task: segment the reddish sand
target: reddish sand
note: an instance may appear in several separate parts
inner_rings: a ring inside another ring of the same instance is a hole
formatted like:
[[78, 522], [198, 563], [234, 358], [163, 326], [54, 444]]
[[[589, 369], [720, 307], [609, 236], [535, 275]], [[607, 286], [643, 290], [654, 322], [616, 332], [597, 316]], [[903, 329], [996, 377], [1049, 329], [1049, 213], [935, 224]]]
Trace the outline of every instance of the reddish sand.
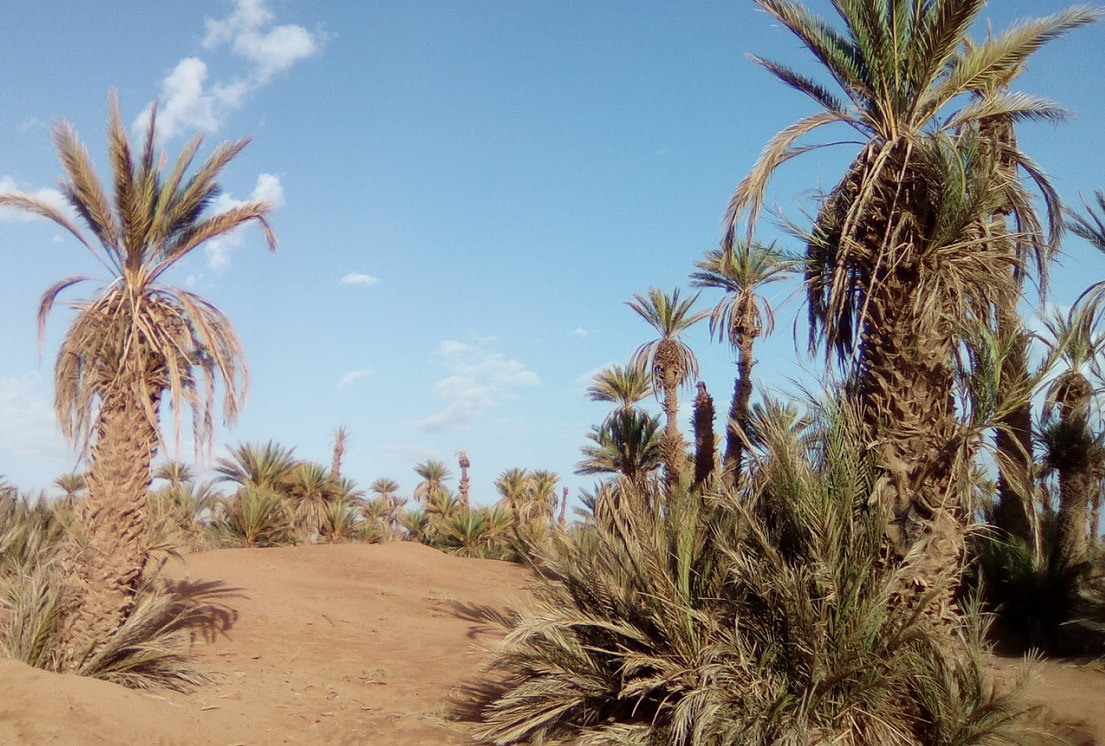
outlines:
[[[413, 543], [380, 545], [311, 546], [258, 550], [226, 550], [192, 555], [168, 568], [175, 577], [201, 582], [219, 582], [234, 592], [221, 600], [233, 614], [225, 633], [197, 647], [197, 663], [213, 680], [189, 694], [132, 691], [104, 682], [43, 673], [12, 661], [0, 661], [0, 744], [304, 744], [447, 745], [468, 743], [471, 724], [451, 719], [449, 702], [463, 682], [477, 677], [485, 646], [497, 638], [463, 608], [516, 608], [524, 603], [528, 571], [514, 564], [455, 558]], [[1105, 735], [1105, 674], [1098, 666], [1073, 667], [1051, 662], [1030, 689], [1030, 694], [1066, 717], [1086, 723], [1087, 729], [1067, 731], [1081, 743], [1093, 743], [1089, 728]]]

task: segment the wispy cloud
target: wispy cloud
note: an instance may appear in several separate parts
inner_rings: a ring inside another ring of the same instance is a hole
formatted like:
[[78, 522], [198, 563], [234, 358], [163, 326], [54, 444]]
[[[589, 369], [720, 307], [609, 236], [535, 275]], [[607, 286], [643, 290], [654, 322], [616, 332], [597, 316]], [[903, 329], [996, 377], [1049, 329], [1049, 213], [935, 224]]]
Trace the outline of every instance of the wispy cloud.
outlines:
[[[44, 188], [31, 192], [26, 192], [59, 208], [64, 213], [72, 214], [63, 196], [58, 190], [50, 188]], [[0, 222], [28, 222], [34, 220], [43, 219], [31, 213], [7, 207], [0, 207]], [[26, 190], [19, 189], [13, 178], [9, 176], [2, 176], [0, 180], [0, 194]]]
[[[285, 200], [282, 185], [278, 176], [262, 172], [257, 179], [256, 185], [249, 200], [239, 200], [226, 194], [221, 194], [212, 204], [212, 214], [220, 213], [245, 203], [246, 201], [265, 200], [275, 209], [283, 205]], [[208, 269], [217, 272], [222, 272], [230, 265], [232, 250], [241, 244], [241, 231], [236, 231], [208, 242], [203, 246], [208, 258]]]
[[441, 409], [414, 423], [415, 428], [423, 432], [438, 432], [465, 428], [485, 411], [499, 402], [514, 396], [518, 389], [540, 385], [540, 378], [520, 362], [488, 349], [489, 339], [473, 345], [453, 340], [447, 340], [440, 343], [437, 354], [451, 374], [437, 381], [433, 389], [434, 397], [445, 402]]
[[371, 286], [379, 283], [379, 278], [368, 274], [353, 272], [345, 275], [339, 281], [340, 285], [353, 286]]
[[355, 382], [367, 376], [371, 375], [373, 371], [369, 368], [359, 369], [347, 372], [340, 378], [339, 385], [340, 388], [345, 388], [351, 385]]
[[[288, 70], [298, 62], [319, 53], [324, 41], [322, 35], [293, 24], [274, 25], [275, 15], [268, 9], [266, 0], [236, 0], [233, 12], [225, 18], [205, 20], [206, 32], [203, 42], [204, 49], [215, 50], [226, 47], [245, 63], [245, 67], [226, 78], [209, 82], [208, 64], [199, 57], [189, 57], [181, 60], [162, 82], [158, 115], [159, 136], [166, 139], [194, 130], [216, 132], [227, 114], [240, 108], [248, 96], [268, 84], [277, 74]], [[148, 122], [150, 108], [146, 108], [134, 125], [141, 130]]]
[[568, 333], [572, 336], [577, 336], [584, 337], [589, 336], [594, 333], [593, 330], [589, 330], [582, 327], [577, 327]]

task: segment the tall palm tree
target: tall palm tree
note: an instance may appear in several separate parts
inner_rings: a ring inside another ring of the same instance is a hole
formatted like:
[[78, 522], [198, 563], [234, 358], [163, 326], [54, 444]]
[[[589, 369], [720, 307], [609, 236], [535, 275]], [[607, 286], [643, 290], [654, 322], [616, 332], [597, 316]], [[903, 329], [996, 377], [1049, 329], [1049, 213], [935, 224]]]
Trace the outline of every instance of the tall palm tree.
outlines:
[[772, 245], [766, 247], [754, 242], [735, 240], [729, 250], [709, 250], [703, 260], [695, 263], [699, 270], [691, 274], [692, 286], [722, 289], [725, 294], [711, 312], [709, 321], [711, 334], [729, 343], [737, 353], [738, 374], [735, 381], [726, 431], [725, 465], [735, 477], [740, 468], [743, 448], [743, 434], [747, 426], [751, 396], [753, 389], [751, 374], [755, 360], [752, 353], [755, 340], [761, 336], [771, 334], [774, 327], [774, 310], [761, 291], [764, 286], [786, 279], [795, 264], [786, 260]]
[[428, 505], [439, 494], [449, 491], [444, 482], [453, 475], [445, 464], [438, 460], [431, 459], [415, 465], [414, 470], [423, 480], [414, 488], [414, 498], [424, 505]]
[[693, 312], [693, 306], [698, 297], [697, 293], [689, 298], [681, 299], [677, 288], [670, 295], [653, 286], [646, 295], [635, 294], [635, 300], [626, 303], [659, 334], [658, 338], [643, 344], [635, 351], [631, 365], [649, 370], [655, 391], [663, 393], [663, 408], [666, 422], [662, 445], [666, 485], [672, 490], [679, 482], [686, 456], [686, 446], [678, 426], [678, 389], [691, 383], [698, 375], [698, 361], [690, 347], [680, 339], [680, 335], [708, 315], [706, 311]]
[[[860, 148], [841, 180], [822, 200], [807, 239], [806, 283], [813, 345], [822, 340], [854, 379], [879, 475], [875, 498], [887, 509], [886, 540], [902, 554], [921, 541], [923, 549], [913, 553], [913, 577], [924, 580], [958, 570], [962, 555], [962, 499], [956, 486], [967, 461], [953, 399], [953, 355], [965, 326], [989, 318], [988, 292], [995, 278], [1009, 272], [1011, 258], [1001, 252], [984, 251], [991, 216], [1006, 207], [1021, 226], [1035, 226], [1030, 195], [1020, 179], [1009, 181], [987, 154], [979, 123], [998, 116], [1016, 121], [1060, 119], [1064, 113], [1048, 101], [998, 88], [971, 99], [986, 79], [1005, 79], [1047, 41], [1099, 17], [1096, 11], [1080, 6], [1043, 19], [1023, 22], [1004, 34], [970, 45], [968, 34], [985, 4], [984, 0], [925, 2], [862, 0], [832, 3], [844, 27], [837, 29], [793, 0], [756, 0], [781, 25], [795, 34], [823, 66], [842, 95], [810, 77], [772, 61], [756, 60], [787, 85], [811, 97], [821, 109], [777, 133], [733, 193], [726, 214], [726, 243], [731, 244], [742, 219], [751, 241], [771, 177], [784, 162], [820, 146], [806, 137], [827, 125], [844, 125], [860, 135]], [[1039, 171], [1024, 154], [1010, 147], [1003, 153], [1030, 175]]]
[[[132, 149], [114, 92], [109, 97], [108, 147], [113, 186], [105, 190], [85, 149], [70, 124], [57, 123], [53, 135], [66, 175], [60, 190], [88, 233], [59, 208], [30, 194], [0, 194], [0, 203], [48, 218], [71, 234], [98, 260], [108, 274], [93, 297], [74, 303], [79, 313], [62, 341], [55, 370], [55, 409], [65, 436], [89, 450], [88, 497], [77, 509], [83, 540], [71, 543], [69, 562], [76, 595], [63, 645], [69, 658], [77, 661], [114, 632], [131, 611], [148, 555], [144, 544], [145, 503], [160, 436], [159, 407], [167, 391], [179, 434], [182, 409], [192, 408], [198, 447], [208, 446], [213, 427], [216, 378], [224, 381], [223, 414], [228, 422], [236, 417], [245, 393], [247, 377], [241, 345], [227, 317], [207, 300], [162, 281], [167, 271], [207, 241], [225, 235], [247, 222], [258, 222], [273, 250], [277, 242], [265, 219], [272, 206], [262, 200], [245, 203], [216, 214], [205, 213], [220, 190], [216, 180], [223, 169], [247, 145], [248, 139], [219, 145], [197, 169], [188, 174], [202, 141], [198, 136], [188, 142], [174, 162], [156, 155], [156, 106], [152, 110], [139, 153]], [[46, 290], [38, 314], [40, 335], [55, 303], [64, 291], [94, 279], [73, 275]]]

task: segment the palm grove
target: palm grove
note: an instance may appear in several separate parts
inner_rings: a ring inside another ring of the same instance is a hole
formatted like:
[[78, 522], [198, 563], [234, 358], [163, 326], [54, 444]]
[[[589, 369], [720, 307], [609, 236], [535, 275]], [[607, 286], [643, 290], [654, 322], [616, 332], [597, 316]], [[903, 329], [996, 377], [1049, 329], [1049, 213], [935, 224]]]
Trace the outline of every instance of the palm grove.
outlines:
[[[582, 521], [568, 525], [552, 472], [509, 469], [495, 483], [502, 500], [487, 509], [468, 504], [467, 454], [459, 454], [460, 495], [444, 486], [451, 473], [441, 461], [418, 464], [420, 511], [406, 512], [393, 479], [374, 481], [371, 501], [339, 474], [347, 431], [337, 431], [331, 468], [299, 462], [278, 446], [241, 446], [217, 471], [239, 489], [219, 513], [252, 545], [350, 536], [370, 525], [375, 539], [401, 535], [470, 556], [524, 558], [538, 567], [534, 609], [502, 620], [507, 635], [489, 663], [502, 675], [472, 689], [466, 708], [487, 743], [968, 743], [1028, 739], [1027, 708], [993, 681], [986, 665], [989, 609], [1021, 644], [1060, 651], [1100, 646], [1105, 606], [1105, 561], [1096, 538], [1105, 461], [1094, 401], [1103, 285], [1090, 286], [1068, 313], [1044, 312], [1047, 335], [1031, 334], [1020, 315], [1031, 287], [1042, 290], [1067, 228], [1105, 251], [1105, 195], [1078, 211], [1067, 210], [1042, 167], [1018, 147], [1017, 127], [1065, 118], [1059, 105], [1015, 89], [1025, 61], [1049, 42], [1101, 17], [1083, 5], [978, 38], [983, 0], [834, 0], [832, 21], [788, 0], [756, 0], [815, 57], [818, 75], [754, 57], [778, 81], [814, 100], [814, 111], [773, 136], [728, 200], [723, 240], [689, 272], [698, 293], [722, 292], [713, 309], [695, 309], [699, 296], [652, 288], [627, 304], [656, 332], [627, 363], [599, 373], [587, 394], [612, 410], [590, 433], [577, 472], [603, 478], [583, 500]], [[72, 129], [59, 124], [54, 136], [66, 174], [62, 192], [85, 230], [52, 205], [24, 194], [0, 194], [0, 203], [52, 219], [95, 255], [111, 275], [94, 298], [80, 301], [55, 367], [56, 411], [64, 433], [88, 450], [86, 488], [54, 556], [71, 580], [46, 638], [59, 641], [47, 655], [13, 627], [10, 601], [4, 634], [50, 668], [93, 672], [142, 605], [141, 592], [157, 574], [150, 538], [152, 470], [161, 440], [159, 405], [167, 397], [176, 419], [190, 407], [203, 446], [216, 413], [215, 382], [221, 381], [223, 415], [234, 419], [247, 382], [242, 350], [228, 319], [211, 303], [160, 278], [195, 247], [253, 221], [276, 248], [261, 201], [206, 215], [218, 189], [215, 178], [246, 142], [221, 145], [192, 171], [201, 141], [193, 139], [171, 165], [155, 154], [155, 113], [137, 151], [129, 143], [113, 98], [107, 133], [113, 191], [105, 191]], [[754, 344], [775, 326], [767, 286], [798, 281], [804, 292], [812, 352], [826, 358], [825, 389], [804, 403], [754, 395]], [[851, 161], [805, 221], [786, 221], [799, 252], [757, 242], [768, 186], [779, 168], [837, 140], [851, 132]], [[712, 336], [733, 348], [737, 371], [719, 443], [713, 399], [697, 375], [697, 358], [680, 334], [707, 319]], [[696, 384], [691, 448], [679, 428], [680, 392]], [[71, 276], [46, 291], [39, 312], [40, 329], [59, 295], [87, 279]], [[661, 399], [663, 421], [642, 407], [651, 395]], [[210, 505], [185, 496], [191, 518]], [[59, 530], [39, 516], [39, 533]]]

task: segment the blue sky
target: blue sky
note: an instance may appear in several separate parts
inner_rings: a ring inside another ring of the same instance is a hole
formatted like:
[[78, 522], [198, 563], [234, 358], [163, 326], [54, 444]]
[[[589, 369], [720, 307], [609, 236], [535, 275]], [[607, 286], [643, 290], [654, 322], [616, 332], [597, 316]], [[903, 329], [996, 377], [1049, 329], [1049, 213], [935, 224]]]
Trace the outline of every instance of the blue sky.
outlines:
[[[624, 303], [650, 286], [685, 287], [694, 262], [717, 243], [727, 197], [773, 133], [814, 109], [746, 58], [751, 53], [812, 70], [798, 43], [749, 2], [373, 2], [257, 0], [69, 2], [42, 0], [6, 6], [0, 34], [0, 190], [53, 190], [61, 174], [48, 129], [56, 117], [73, 123], [103, 173], [107, 91], [116, 88], [128, 123], [159, 96], [165, 148], [174, 153], [190, 133], [204, 131], [207, 145], [250, 134], [253, 144], [224, 172], [225, 203], [260, 195], [272, 199], [280, 249], [272, 256], [251, 228], [189, 258], [170, 279], [206, 296], [230, 316], [243, 340], [252, 376], [251, 396], [236, 428], [219, 431], [215, 455], [236, 442], [274, 440], [328, 464], [332, 429], [344, 424], [352, 433], [343, 471], [363, 485], [386, 475], [413, 489], [415, 462], [470, 454], [473, 500], [492, 503], [496, 475], [514, 466], [555, 470], [574, 493], [593, 481], [572, 473], [588, 428], [606, 413], [582, 395], [596, 369], [626, 360], [651, 331]], [[48, 224], [1, 212], [0, 473], [27, 490], [43, 488], [77, 461], [56, 430], [50, 401], [53, 357], [72, 315], [55, 310], [40, 358], [34, 321], [40, 293], [63, 276], [97, 271], [83, 249]], [[1102, 120], [1104, 25], [1098, 24], [1052, 43], [1032, 60], [1019, 88], [1057, 101], [1074, 112], [1067, 124], [1023, 126], [1019, 138], [1072, 204], [1105, 185]], [[853, 150], [843, 147], [783, 169], [769, 200], [797, 216], [805, 192], [834, 183]], [[796, 352], [789, 332], [803, 308], [793, 301], [780, 310], [776, 335], [760, 348], [758, 374], [777, 390], [821, 365]], [[1105, 261], [1072, 237], [1054, 277], [1051, 300], [1067, 304], [1089, 283], [1105, 278]], [[704, 325], [689, 336], [720, 411], [725, 411], [735, 372], [729, 348], [709, 343]], [[997, 31], [1023, 16], [1049, 14], [1068, 5], [1050, 0], [1003, 0], [988, 11]], [[765, 224], [761, 239], [778, 234]], [[701, 308], [717, 299], [704, 292]]]

